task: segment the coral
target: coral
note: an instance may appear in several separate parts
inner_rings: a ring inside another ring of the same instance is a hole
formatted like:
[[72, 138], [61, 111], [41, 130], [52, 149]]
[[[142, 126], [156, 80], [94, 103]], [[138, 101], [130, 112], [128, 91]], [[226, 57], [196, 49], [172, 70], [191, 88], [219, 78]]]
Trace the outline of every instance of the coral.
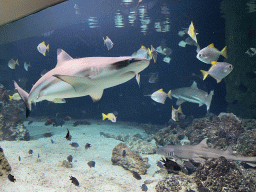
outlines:
[[6, 158], [4, 155], [3, 149], [0, 147], [0, 176], [4, 175], [2, 174], [6, 174], [10, 173], [11, 169], [11, 167]]
[[225, 190], [226, 191], [235, 191], [239, 192], [246, 191], [255, 191], [256, 187], [252, 180], [249, 178], [245, 178], [241, 172], [235, 165], [234, 163], [228, 161], [223, 157], [219, 157], [221, 158], [207, 160], [205, 163], [200, 165], [197, 170], [194, 178], [196, 183], [197, 183], [198, 187], [204, 186], [208, 188], [212, 191], [217, 191], [215, 192], [223, 191], [224, 188]]
[[144, 160], [139, 154], [139, 153], [133, 151], [128, 148], [126, 144], [122, 143], [120, 143], [113, 149], [112, 153], [112, 157], [111, 160], [114, 165], [118, 165], [128, 170], [137, 172], [142, 175], [146, 174], [147, 170], [148, 167], [149, 169], [149, 166], [147, 162], [147, 159], [144, 158]]

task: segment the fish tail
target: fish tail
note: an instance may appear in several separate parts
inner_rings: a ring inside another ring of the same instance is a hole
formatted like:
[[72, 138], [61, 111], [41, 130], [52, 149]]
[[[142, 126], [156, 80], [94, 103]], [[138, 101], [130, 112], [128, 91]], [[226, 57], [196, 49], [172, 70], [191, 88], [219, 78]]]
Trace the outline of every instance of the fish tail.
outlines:
[[16, 63], [18, 66], [19, 64], [18, 59], [17, 58]]
[[181, 107], [181, 105], [180, 105], [177, 110], [178, 112], [182, 114], [183, 113]]
[[205, 80], [208, 75], [208, 72], [203, 70], [199, 70], [202, 72], [203, 76], [203, 80]]
[[9, 100], [11, 101], [12, 100], [12, 96], [9, 95]]
[[221, 51], [221, 55], [225, 57], [225, 58], [229, 57], [227, 55], [227, 46], [225, 46]]
[[26, 117], [28, 117], [30, 113], [31, 109], [31, 104], [32, 103], [28, 102], [29, 94], [21, 88], [19, 86], [16, 82], [15, 80], [14, 82], [14, 86], [16, 90], [17, 90], [19, 95], [22, 99], [26, 106]]
[[199, 53], [200, 49], [200, 47], [198, 43], [197, 46], [197, 51], [196, 49], [197, 53]]
[[49, 43], [46, 48], [46, 49], [49, 53]]
[[208, 96], [206, 100], [207, 111], [209, 111], [211, 103], [212, 97], [214, 94], [214, 90], [212, 90]]
[[105, 120], [108, 116], [106, 114], [102, 113], [102, 120]]
[[171, 92], [171, 90], [170, 90], [167, 95], [168, 95], [169, 98], [172, 99]]
[[148, 51], [147, 51], [150, 57], [151, 60], [152, 58], [152, 53], [150, 49], [148, 47]]

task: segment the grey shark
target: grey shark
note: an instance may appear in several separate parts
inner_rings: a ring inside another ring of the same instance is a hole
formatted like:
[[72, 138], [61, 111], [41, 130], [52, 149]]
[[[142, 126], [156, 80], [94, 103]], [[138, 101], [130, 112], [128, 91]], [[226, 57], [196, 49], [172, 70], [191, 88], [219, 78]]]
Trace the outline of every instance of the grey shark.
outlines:
[[197, 85], [198, 84], [194, 81], [192, 85], [193, 86], [180, 88], [172, 90], [171, 91], [171, 96], [178, 99], [176, 103], [176, 105], [180, 105], [184, 102], [186, 101], [199, 104], [199, 107], [203, 105], [204, 103], [207, 107], [207, 111], [209, 111], [213, 94], [214, 94], [214, 91], [212, 90], [209, 95], [207, 92], [206, 92], [202, 90], [198, 89]]
[[160, 154], [170, 158], [188, 159], [192, 159], [197, 162], [204, 163], [205, 159], [212, 158], [217, 158], [223, 156], [227, 159], [229, 160], [240, 161], [246, 162], [252, 166], [256, 166], [252, 163], [256, 163], [256, 157], [246, 157], [242, 156], [234, 155], [231, 147], [230, 147], [225, 151], [208, 147], [207, 142], [207, 138], [203, 140], [197, 145], [176, 145], [178, 146], [172, 145], [166, 146], [158, 148], [156, 151], [157, 154]]
[[25, 91], [14, 81], [15, 88], [23, 100], [26, 106], [26, 116], [28, 116], [31, 109], [31, 104], [45, 100], [52, 101], [57, 98], [69, 98], [80, 97], [90, 95], [93, 101], [98, 101], [102, 96], [104, 89], [112, 87], [126, 82], [133, 78], [137, 74], [143, 70], [149, 65], [150, 61], [144, 58], [132, 57], [133, 56], [121, 57], [89, 57], [74, 59], [61, 49], [57, 49], [57, 63], [56, 67], [45, 74], [35, 83], [29, 94]]

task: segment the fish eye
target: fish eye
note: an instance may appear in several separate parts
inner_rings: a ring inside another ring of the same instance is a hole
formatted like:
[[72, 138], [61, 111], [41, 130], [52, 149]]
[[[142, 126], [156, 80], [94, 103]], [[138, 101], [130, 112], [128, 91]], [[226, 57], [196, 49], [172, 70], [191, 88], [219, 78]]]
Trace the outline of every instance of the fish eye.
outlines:
[[229, 69], [231, 70], [232, 69], [232, 65], [229, 65], [228, 68]]
[[199, 57], [202, 57], [202, 54], [199, 54]]

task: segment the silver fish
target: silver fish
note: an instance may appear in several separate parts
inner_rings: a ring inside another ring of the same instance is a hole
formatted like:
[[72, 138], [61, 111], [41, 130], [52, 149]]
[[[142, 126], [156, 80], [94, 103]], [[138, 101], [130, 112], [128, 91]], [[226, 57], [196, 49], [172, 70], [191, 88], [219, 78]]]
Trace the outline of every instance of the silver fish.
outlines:
[[171, 96], [178, 99], [176, 103], [176, 105], [180, 105], [185, 102], [188, 101], [188, 102], [197, 103], [199, 104], [199, 107], [203, 105], [204, 103], [207, 107], [207, 112], [210, 108], [211, 102], [214, 91], [212, 90], [209, 95], [207, 92], [206, 92], [202, 90], [198, 89], [197, 85], [198, 84], [194, 81], [191, 87], [186, 87], [175, 89], [171, 91]]
[[225, 62], [220, 62], [212, 61], [212, 67], [208, 70], [210, 71], [199, 70], [202, 72], [203, 76], [203, 80], [205, 80], [208, 75], [209, 75], [216, 79], [218, 84], [219, 83], [220, 83], [222, 79], [226, 77], [233, 69], [233, 65], [230, 64]]
[[225, 56], [223, 57], [227, 58], [227, 55], [226, 50], [227, 46], [225, 47], [220, 51], [214, 47], [214, 44], [213, 43], [199, 51], [196, 57], [201, 61], [207, 64], [211, 64], [212, 61], [217, 61], [219, 59], [220, 55]]
[[105, 45], [106, 45], [108, 50], [109, 50], [114, 47], [112, 46], [114, 45], [110, 38], [109, 38], [107, 35], [105, 40], [103, 36], [104, 44]]
[[133, 57], [129, 56], [125, 57], [89, 57], [74, 59], [61, 49], [57, 49], [57, 63], [56, 67], [45, 74], [36, 82], [29, 93], [28, 93], [18, 86], [18, 84], [14, 81], [15, 90], [16, 89], [26, 105], [26, 116], [28, 116], [31, 109], [31, 104], [45, 100], [52, 101], [57, 98], [69, 98], [80, 97], [90, 95], [93, 101], [98, 101], [102, 96], [104, 89], [109, 88], [124, 83], [133, 78], [137, 74], [146, 68], [149, 64], [149, 59]]

